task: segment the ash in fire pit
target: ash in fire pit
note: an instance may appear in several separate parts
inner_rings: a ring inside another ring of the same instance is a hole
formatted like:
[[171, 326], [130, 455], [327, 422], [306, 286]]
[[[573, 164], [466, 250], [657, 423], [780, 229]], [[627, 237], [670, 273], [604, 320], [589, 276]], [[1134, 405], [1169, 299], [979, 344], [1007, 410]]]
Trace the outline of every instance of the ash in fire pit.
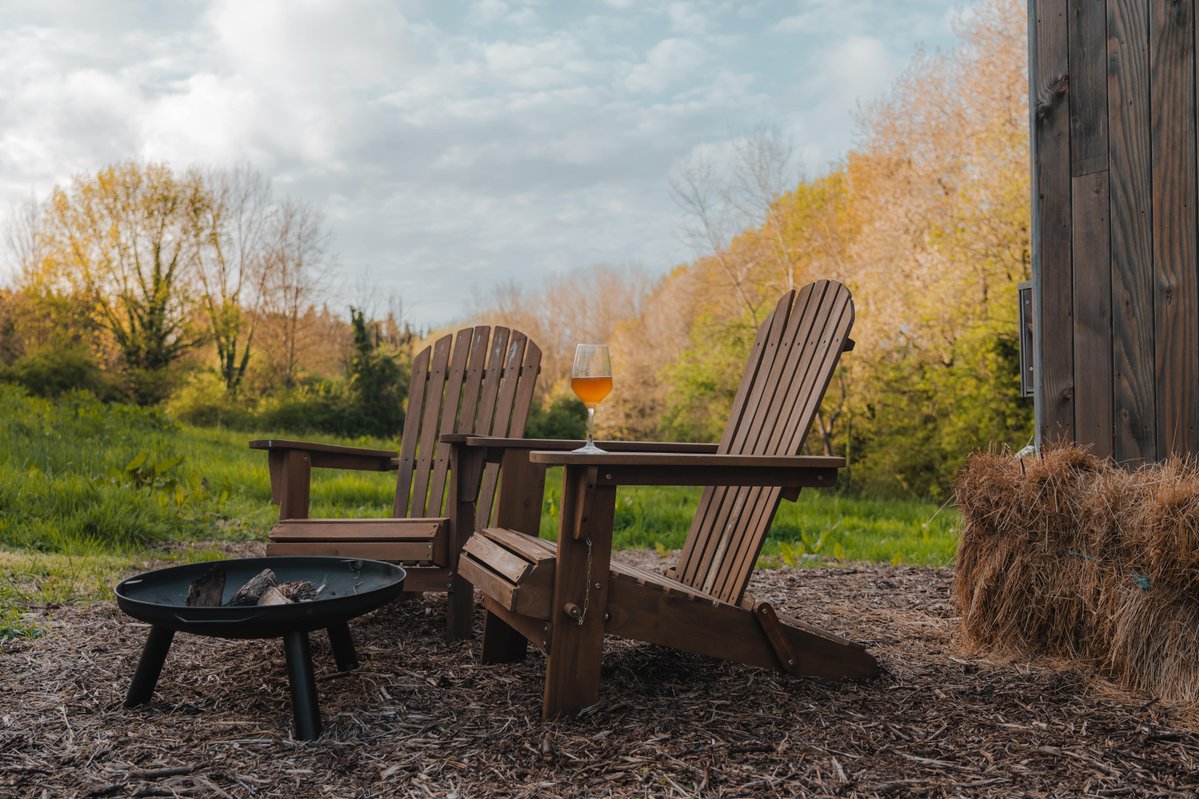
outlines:
[[215, 565], [189, 585], [186, 603], [187, 607], [201, 607], [277, 605], [316, 600], [319, 590], [313, 582], [305, 580], [280, 583], [271, 568], [264, 569], [241, 586], [226, 603], [221, 601], [226, 583], [226, 574], [223, 567]]

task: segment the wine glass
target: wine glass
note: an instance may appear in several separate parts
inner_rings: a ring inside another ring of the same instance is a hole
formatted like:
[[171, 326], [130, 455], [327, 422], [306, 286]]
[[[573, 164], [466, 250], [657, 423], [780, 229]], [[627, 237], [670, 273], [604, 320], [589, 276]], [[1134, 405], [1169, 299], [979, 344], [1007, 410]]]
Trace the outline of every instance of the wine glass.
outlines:
[[595, 407], [608, 395], [612, 387], [612, 370], [608, 345], [586, 344], [578, 344], [576, 350], [572, 371], [571, 385], [572, 389], [586, 407], [588, 416], [586, 445], [572, 452], [587, 454], [602, 454], [606, 452], [593, 444]]

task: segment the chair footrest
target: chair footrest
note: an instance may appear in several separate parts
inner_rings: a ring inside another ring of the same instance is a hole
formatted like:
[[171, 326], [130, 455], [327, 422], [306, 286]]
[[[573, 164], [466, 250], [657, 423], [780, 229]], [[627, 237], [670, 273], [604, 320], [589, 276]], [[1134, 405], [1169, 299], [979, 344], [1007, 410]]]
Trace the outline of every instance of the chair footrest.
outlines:
[[553, 587], [554, 561], [556, 550], [553, 544], [527, 534], [500, 528], [488, 528], [474, 533], [464, 546], [458, 567], [460, 574], [485, 595], [501, 606], [519, 615], [540, 619], [549, 619]]

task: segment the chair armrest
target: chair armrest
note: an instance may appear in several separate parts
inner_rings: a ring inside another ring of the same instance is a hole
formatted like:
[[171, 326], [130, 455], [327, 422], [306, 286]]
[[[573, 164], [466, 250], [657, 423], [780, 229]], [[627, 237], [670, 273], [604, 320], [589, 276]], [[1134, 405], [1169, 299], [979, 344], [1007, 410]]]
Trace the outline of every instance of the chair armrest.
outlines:
[[831, 487], [837, 483], [837, 470], [845, 465], [844, 458], [816, 456], [778, 456], [631, 452], [594, 455], [552, 451], [534, 451], [529, 453], [529, 461], [550, 466], [592, 467], [596, 469], [596, 483], [602, 485], [672, 485], [777, 486], [782, 488]]
[[[584, 444], [583, 440], [573, 440], [510, 438], [468, 435], [464, 434], [442, 435], [442, 441], [448, 443], [463, 443], [467, 446], [495, 449], [519, 449], [549, 451], [560, 451], [576, 449]], [[620, 441], [595, 441], [596, 445], [611, 452], [645, 452], [711, 454], [716, 452], [718, 445], [713, 443]]]
[[312, 468], [330, 468], [378, 471], [389, 471], [398, 469], [398, 452], [345, 446], [277, 439], [249, 441], [249, 448], [282, 453], [296, 451], [308, 454]]
[[331, 468], [376, 471], [389, 471], [398, 469], [397, 452], [288, 440], [268, 439], [250, 441], [249, 448], [267, 451], [273, 503], [280, 504], [280, 519], [302, 519], [308, 516], [312, 468]]

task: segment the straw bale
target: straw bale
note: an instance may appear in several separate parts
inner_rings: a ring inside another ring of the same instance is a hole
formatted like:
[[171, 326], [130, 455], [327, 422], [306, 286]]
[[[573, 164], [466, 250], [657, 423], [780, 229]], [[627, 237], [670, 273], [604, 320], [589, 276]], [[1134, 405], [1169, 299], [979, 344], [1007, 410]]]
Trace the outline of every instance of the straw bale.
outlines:
[[1147, 539], [1146, 572], [1154, 582], [1162, 582], [1182, 592], [1196, 593], [1199, 588], [1199, 477], [1193, 470], [1185, 471], [1176, 463], [1170, 464], [1169, 479], [1162, 480], [1157, 492], [1145, 513], [1145, 530]]
[[1143, 588], [1135, 581], [1125, 580], [1116, 583], [1113, 589], [1105, 592], [1102, 618], [1109, 644], [1103, 669], [1105, 675], [1128, 688], [1173, 702], [1195, 702], [1199, 695], [1199, 603], [1162, 588]]
[[1104, 674], [1132, 689], [1174, 701], [1199, 702], [1199, 468], [1178, 459], [1129, 471], [1095, 458], [1076, 446], [1059, 446], [1045, 450], [1039, 458], [1016, 459], [1007, 454], [985, 453], [972, 457], [955, 485], [963, 520], [953, 594], [965, 645], [974, 651], [1013, 657], [1060, 656]]
[[954, 596], [970, 644], [982, 649], [1010, 655], [1032, 651], [1075, 658], [1092, 658], [1091, 605], [1100, 565], [1085, 555], [1090, 509], [1086, 502], [1088, 484], [1103, 467], [1097, 459], [1077, 449], [1049, 450], [1041, 460], [1019, 460], [992, 452], [973, 456], [958, 480], [957, 492], [964, 523], [959, 548]]

